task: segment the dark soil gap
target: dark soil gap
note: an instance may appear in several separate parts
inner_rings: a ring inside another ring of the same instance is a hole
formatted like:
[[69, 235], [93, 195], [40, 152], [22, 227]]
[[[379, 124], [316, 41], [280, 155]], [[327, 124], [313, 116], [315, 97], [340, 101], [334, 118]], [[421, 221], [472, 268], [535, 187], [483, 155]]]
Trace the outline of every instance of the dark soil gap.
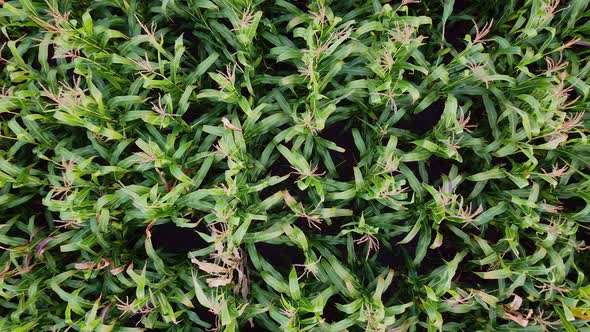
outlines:
[[332, 142], [346, 150], [342, 153], [330, 150], [330, 154], [337, 170], [339, 179], [343, 181], [350, 181], [354, 179], [354, 171], [353, 169], [360, 157], [355, 145], [350, 126], [350, 123], [342, 121], [331, 125], [325, 129], [320, 133], [320, 137]]
[[346, 318], [346, 313], [339, 311], [335, 304], [346, 304], [343, 299], [340, 295], [332, 295], [326, 303], [325, 308], [324, 306], [322, 317], [325, 319], [326, 323], [332, 323], [340, 321]]
[[294, 246], [282, 244], [271, 244], [263, 242], [255, 243], [256, 251], [270, 264], [278, 271], [285, 275], [289, 273], [293, 264], [302, 264], [306, 261], [304, 255], [300, 248]]
[[209, 244], [200, 237], [196, 232], [196, 230], [205, 233], [210, 233], [204, 224], [201, 222], [197, 228], [188, 228], [180, 227], [171, 222], [163, 224], [154, 226], [151, 229], [152, 238], [151, 238], [153, 246], [156, 250], [160, 249], [164, 252], [169, 253], [187, 253], [188, 251], [197, 250], [208, 246]]
[[444, 101], [439, 99], [424, 110], [418, 113], [406, 114], [395, 126], [398, 128], [407, 130], [411, 132], [419, 135], [423, 135], [432, 130], [439, 121], [443, 113], [444, 107]]

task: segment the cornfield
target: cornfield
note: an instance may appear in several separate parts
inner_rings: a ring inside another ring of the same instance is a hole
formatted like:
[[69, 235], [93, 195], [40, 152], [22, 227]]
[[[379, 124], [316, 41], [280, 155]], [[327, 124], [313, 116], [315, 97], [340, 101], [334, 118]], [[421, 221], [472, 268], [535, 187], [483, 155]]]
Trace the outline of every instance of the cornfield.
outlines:
[[590, 331], [590, 154], [588, 109], [590, 105], [590, 0], [265, 0], [0, 0], [0, 331]]

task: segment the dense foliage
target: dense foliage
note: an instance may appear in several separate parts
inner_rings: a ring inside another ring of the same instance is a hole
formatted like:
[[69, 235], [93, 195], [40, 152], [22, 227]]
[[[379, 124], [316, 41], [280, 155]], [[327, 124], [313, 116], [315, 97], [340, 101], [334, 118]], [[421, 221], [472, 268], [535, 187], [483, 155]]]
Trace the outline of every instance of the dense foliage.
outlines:
[[590, 104], [590, 0], [391, 0], [293, 0], [91, 0], [0, 0], [0, 219], [0, 331], [133, 331], [144, 330], [191, 331], [438, 331], [590, 330], [590, 150], [586, 110]]

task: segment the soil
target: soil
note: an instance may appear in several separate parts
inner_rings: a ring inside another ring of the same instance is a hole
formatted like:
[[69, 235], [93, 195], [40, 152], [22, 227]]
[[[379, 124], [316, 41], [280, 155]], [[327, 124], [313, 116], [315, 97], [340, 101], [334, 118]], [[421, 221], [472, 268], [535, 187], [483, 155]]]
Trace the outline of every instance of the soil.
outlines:
[[207, 247], [209, 244], [200, 237], [196, 232], [196, 230], [208, 234], [209, 232], [204, 223], [200, 223], [196, 229], [180, 227], [170, 221], [169, 223], [153, 226], [151, 229], [152, 238], [151, 239], [155, 250], [161, 249], [163, 252], [177, 254], [185, 253]]
[[261, 256], [278, 271], [287, 276], [294, 264], [301, 264], [305, 263], [305, 258], [301, 249], [297, 247], [283, 244], [272, 244], [261, 242], [255, 244], [257, 252]]
[[325, 319], [326, 323], [331, 323], [340, 321], [346, 318], [346, 313], [342, 312], [337, 309], [336, 304], [340, 303], [342, 304], [346, 304], [349, 302], [344, 301], [340, 295], [334, 295], [329, 298], [324, 308], [322, 317]]
[[415, 134], [423, 135], [432, 130], [439, 121], [443, 113], [444, 107], [444, 101], [440, 99], [433, 103], [422, 112], [410, 114], [406, 114], [395, 126], [398, 128], [407, 130]]
[[350, 124], [343, 122], [338, 122], [325, 129], [320, 133], [320, 137], [336, 143], [341, 148], [346, 150], [342, 153], [334, 151], [330, 151], [330, 154], [335, 165], [338, 175], [340, 181], [350, 181], [354, 180], [354, 173], [353, 168], [357, 163], [360, 158], [358, 151], [355, 146]]

